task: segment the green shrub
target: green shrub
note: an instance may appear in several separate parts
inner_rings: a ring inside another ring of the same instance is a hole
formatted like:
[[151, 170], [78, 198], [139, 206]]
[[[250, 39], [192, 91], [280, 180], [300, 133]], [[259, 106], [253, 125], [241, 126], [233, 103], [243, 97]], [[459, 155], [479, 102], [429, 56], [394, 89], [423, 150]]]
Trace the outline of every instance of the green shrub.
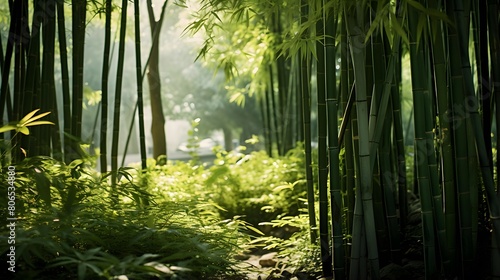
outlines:
[[[120, 169], [121, 179], [116, 189], [120, 200], [118, 204], [112, 204], [115, 193], [111, 193], [106, 176], [101, 176], [92, 170], [85, 161], [79, 160], [67, 165], [47, 157], [28, 158], [16, 166], [16, 218], [16, 279], [115, 279], [127, 277], [131, 279], [209, 279], [218, 275], [234, 273], [231, 255], [237, 253], [242, 243], [248, 242], [248, 238], [239, 232], [244, 222], [237, 220], [221, 220], [214, 205], [195, 193], [189, 198], [167, 199], [166, 191], [155, 194], [154, 176], [137, 174], [134, 169]], [[0, 233], [1, 252], [5, 255], [8, 251], [7, 242], [8, 233], [5, 226]], [[1, 202], [7, 206], [6, 197], [2, 195]], [[6, 213], [2, 212], [2, 218], [6, 219]], [[4, 185], [1, 190], [6, 193]]]

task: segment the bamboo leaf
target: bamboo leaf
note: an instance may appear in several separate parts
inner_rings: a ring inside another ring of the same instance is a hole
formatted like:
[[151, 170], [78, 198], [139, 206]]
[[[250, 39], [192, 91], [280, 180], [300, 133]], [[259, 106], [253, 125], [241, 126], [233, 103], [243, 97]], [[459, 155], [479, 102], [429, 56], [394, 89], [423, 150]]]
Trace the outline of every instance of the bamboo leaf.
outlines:
[[18, 127], [17, 130], [18, 131], [25, 135], [29, 135], [30, 133], [29, 129], [25, 126], [20, 126], [22, 127]]
[[408, 37], [406, 33], [396, 18], [396, 16], [392, 16], [394, 17], [391, 17], [391, 20], [393, 31], [397, 33], [405, 43], [409, 45], [409, 41]]
[[365, 43], [367, 43], [369, 39], [372, 34], [377, 28], [378, 27], [382, 28], [386, 25], [387, 19], [386, 17], [388, 13], [387, 8], [389, 3], [386, 3], [388, 4], [381, 8], [377, 11], [375, 18], [372, 22], [368, 31], [367, 32], [365, 39]]
[[[24, 125], [25, 124], [32, 122], [45, 116], [51, 113], [49, 112], [44, 112], [46, 113], [42, 113], [36, 116], [34, 116], [24, 121], [24, 122], [20, 121], [19, 123]], [[24, 120], [24, 118], [22, 119]]]
[[33, 111], [29, 113], [18, 122], [21, 123], [21, 124], [26, 122], [32, 117], [36, 114], [36, 112], [40, 110], [41, 109], [37, 109], [33, 110]]
[[34, 121], [36, 122], [31, 122], [27, 124], [24, 125], [25, 127], [30, 126], [42, 125], [46, 124], [51, 125], [56, 125], [52, 122], [48, 121]]
[[421, 4], [418, 2], [414, 0], [407, 0], [407, 3], [417, 9], [425, 13], [427, 13], [427, 9]]
[[421, 14], [418, 20], [417, 31], [416, 39], [417, 43], [417, 49], [419, 45], [421, 40], [422, 34], [426, 32], [426, 25], [427, 21], [425, 16]]
[[4, 132], [12, 130], [16, 130], [17, 127], [14, 125], [6, 125], [2, 127], [0, 127], [0, 133], [4, 133]]
[[253, 231], [254, 231], [254, 232], [264, 236], [265, 234], [261, 231], [254, 227], [249, 225], [246, 225], [246, 229], [247, 228]]

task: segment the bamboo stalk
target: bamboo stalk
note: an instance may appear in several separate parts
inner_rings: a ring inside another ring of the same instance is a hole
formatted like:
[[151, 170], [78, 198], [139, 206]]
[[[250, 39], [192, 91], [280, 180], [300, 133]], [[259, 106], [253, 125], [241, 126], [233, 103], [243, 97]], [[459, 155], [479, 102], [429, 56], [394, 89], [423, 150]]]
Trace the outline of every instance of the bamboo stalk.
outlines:
[[[315, 206], [315, 194], [313, 180], [312, 164], [311, 145], [311, 119], [310, 83], [310, 61], [309, 54], [304, 52], [300, 54], [300, 58], [299, 62], [300, 68], [300, 91], [302, 99], [301, 103], [302, 113], [302, 125], [304, 139], [305, 159], [306, 171], [307, 191], [308, 211], [309, 215], [310, 235], [311, 243], [316, 244], [317, 242], [317, 236]], [[305, 1], [301, 1], [301, 24], [306, 21], [309, 11], [309, 6]], [[304, 39], [309, 38], [309, 32], [307, 29], [302, 35]]]
[[100, 164], [101, 174], [105, 174], [107, 171], [107, 163], [108, 153], [107, 144], [108, 118], [108, 107], [109, 97], [108, 93], [109, 77], [110, 50], [111, 32], [112, 8], [112, 0], [106, 0], [105, 7], [105, 36], [104, 40], [103, 61], [102, 71], [101, 86], [101, 111], [100, 134]]
[[[325, 26], [324, 55], [325, 53], [325, 81], [327, 116], [328, 157], [329, 161], [330, 187], [331, 225], [332, 253], [333, 271], [335, 279], [343, 279], [346, 277], [345, 268], [345, 253], [343, 237], [342, 210], [343, 212], [342, 193], [342, 185], [340, 171], [338, 125], [338, 101], [336, 71], [336, 57], [335, 40], [338, 20], [337, 15], [330, 11], [324, 10], [324, 17], [326, 17]], [[323, 7], [327, 1], [323, 0]]]
[[373, 279], [379, 279], [379, 264], [376, 233], [373, 204], [372, 174], [370, 166], [370, 154], [368, 128], [368, 108], [366, 76], [365, 61], [365, 48], [359, 43], [364, 41], [364, 36], [360, 31], [360, 26], [364, 26], [364, 17], [362, 5], [358, 2], [356, 5], [356, 13], [346, 11], [347, 30], [349, 38], [351, 56], [353, 60], [354, 72], [356, 83], [356, 106], [359, 137], [359, 175], [361, 193], [363, 217], [367, 242], [369, 269]]
[[49, 119], [54, 125], [50, 130], [44, 129], [41, 131], [48, 131], [49, 137], [45, 140], [47, 149], [47, 154], [52, 153], [52, 156], [57, 160], [62, 160], [63, 151], [62, 151], [60, 127], [59, 123], [55, 84], [54, 75], [55, 77], [55, 68], [54, 70], [55, 60], [54, 54], [55, 48], [55, 35], [56, 29], [55, 14], [56, 0], [48, 0], [44, 3], [45, 7], [44, 11], [47, 15], [47, 17], [43, 24], [43, 64], [42, 80], [45, 84], [46, 88], [41, 90], [47, 95], [47, 112], [51, 112]]
[[136, 67], [137, 98], [138, 113], [139, 129], [139, 138], [141, 158], [141, 169], [146, 170], [147, 166], [146, 161], [147, 157], [146, 148], [146, 141], [144, 123], [143, 93], [143, 81], [141, 59], [140, 21], [139, 2], [134, 0], [134, 19], [135, 45]]
[[[441, 244], [441, 255], [443, 262], [444, 272], [447, 277], [453, 277], [456, 273], [456, 245], [456, 204], [455, 175], [453, 163], [452, 128], [450, 124], [450, 118], [448, 114], [451, 106], [450, 95], [448, 91], [447, 66], [445, 60], [445, 56], [443, 36], [445, 36], [442, 24], [437, 25], [436, 35], [432, 41], [431, 48], [433, 56], [433, 63], [432, 67], [434, 78], [434, 94], [435, 92], [439, 124], [439, 132], [437, 136], [439, 144], [441, 175], [441, 181], [444, 197], [444, 217], [446, 241]], [[439, 8], [437, 0], [430, 0], [429, 7], [437, 9]]]
[[322, 269], [323, 277], [332, 277], [332, 264], [330, 252], [329, 230], [328, 199], [328, 188], [327, 183], [328, 179], [327, 138], [327, 114], [326, 91], [325, 48], [324, 50], [325, 42], [324, 38], [325, 32], [324, 20], [323, 2], [319, 1], [314, 9], [321, 11], [321, 16], [316, 25], [316, 35], [319, 40], [316, 40], [316, 56], [317, 54], [316, 67], [317, 95], [317, 105], [318, 141], [318, 178], [319, 200], [319, 226], [320, 250], [322, 262]]
[[[498, 243], [500, 243], [500, 194], [495, 192], [492, 172], [489, 164], [486, 147], [483, 137], [483, 131], [477, 109], [468, 109], [471, 119], [476, 142], [476, 147], [482, 173], [483, 181], [489, 206], [490, 215], [490, 219], [493, 225], [493, 237], [496, 238]], [[462, 0], [457, 0], [454, 7], [452, 7], [454, 14], [458, 32], [457, 31], [460, 54], [461, 68], [464, 81], [464, 86], [466, 98], [472, 101], [477, 102], [477, 101], [474, 95], [474, 87], [469, 59], [467, 38], [462, 32], [467, 29], [464, 18], [464, 7]]]
[[421, 201], [422, 224], [424, 244], [424, 252], [425, 274], [426, 279], [436, 278], [438, 274], [435, 241], [435, 230], [433, 217], [432, 200], [432, 189], [429, 166], [428, 165], [429, 153], [434, 152], [427, 147], [426, 134], [426, 121], [428, 111], [425, 106], [428, 106], [425, 92], [428, 91], [429, 81], [425, 66], [426, 60], [424, 54], [422, 41], [417, 41], [416, 37], [419, 14], [415, 8], [408, 6], [408, 19], [410, 47], [411, 73], [415, 120], [415, 156], [416, 163], [418, 187]]
[[[123, 0], [121, 10], [122, 8], [120, 23], [120, 34], [118, 54], [118, 60], [115, 93], [113, 120], [112, 144], [111, 149], [111, 185], [112, 189], [116, 188], [118, 173], [118, 158], [117, 160], [118, 152], [120, 124], [121, 95], [122, 91], [123, 71], [124, 65], [125, 43], [126, 26], [127, 18], [127, 6], [128, 2], [127, 0]], [[113, 198], [116, 199], [117, 197]]]
[[[66, 32], [64, 10], [63, 1], [61, 0], [56, 1], [57, 15], [57, 21], [58, 35], [59, 49], [61, 68], [62, 95], [63, 99], [63, 131], [65, 136], [71, 134], [71, 125], [72, 121], [71, 114], [71, 107], [70, 92], [69, 79], [68, 60], [67, 53]], [[69, 139], [63, 136], [63, 141], [64, 147], [63, 151], [64, 155], [64, 160], [68, 163], [70, 159], [69, 155], [70, 151]]]
[[[73, 20], [72, 18], [73, 50], [73, 62], [72, 69], [73, 73], [72, 80], [73, 93], [72, 102], [72, 116], [71, 135], [77, 138], [81, 138], [82, 120], [83, 90], [84, 79], [83, 78], [84, 56], [85, 33], [86, 19], [86, 10], [87, 0], [74, 0], [72, 4], [72, 12]], [[76, 145], [78, 143], [72, 143]]]

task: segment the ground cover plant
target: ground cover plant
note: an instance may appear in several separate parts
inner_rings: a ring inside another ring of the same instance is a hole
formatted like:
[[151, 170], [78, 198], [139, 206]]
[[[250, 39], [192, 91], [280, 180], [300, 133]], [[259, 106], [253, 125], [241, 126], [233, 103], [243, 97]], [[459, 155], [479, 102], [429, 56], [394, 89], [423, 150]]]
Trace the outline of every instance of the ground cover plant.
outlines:
[[[262, 230], [271, 235], [274, 228], [261, 224], [283, 216], [298, 216], [305, 192], [301, 184], [302, 178], [300, 157], [293, 156], [277, 159], [271, 158], [261, 151], [247, 154], [219, 150], [213, 165], [209, 166], [194, 161], [186, 162], [159, 162], [149, 159], [146, 171], [130, 167], [120, 169], [117, 176], [121, 178], [115, 188], [108, 184], [108, 175], [103, 176], [94, 170], [92, 158], [80, 159], [67, 164], [48, 157], [29, 157], [16, 165], [17, 212], [18, 218], [16, 225], [16, 279], [225, 279], [232, 276], [244, 278], [245, 271], [236, 268], [235, 255], [249, 252], [272, 242], [263, 238]], [[4, 255], [8, 253], [8, 228], [3, 228], [1, 233], [2, 251]], [[296, 222], [283, 227], [298, 234], [301, 226]], [[305, 228], [301, 242], [310, 245]], [[276, 244], [266, 249], [277, 249]], [[2, 218], [7, 219], [6, 213], [2, 212]], [[303, 256], [314, 253], [313, 249]], [[256, 236], [262, 237], [252, 243]], [[290, 238], [291, 232], [284, 235]]]
[[[132, 279], [200, 279], [214, 277], [221, 272], [230, 273], [231, 256], [245, 237], [239, 233], [240, 223], [236, 221], [219, 219], [216, 208], [200, 197], [189, 200], [181, 196], [168, 200], [149, 191], [146, 183], [139, 185], [138, 178], [131, 174], [133, 170], [121, 170], [122, 179], [115, 190], [110, 189], [106, 181], [88, 166], [88, 162], [78, 160], [68, 165], [46, 157], [27, 158], [17, 166], [17, 212], [18, 218], [16, 232], [17, 279], [113, 279], [126, 276]], [[7, 232], [2, 228], [2, 253], [7, 254]], [[168, 193], [165, 188], [159, 193]]]

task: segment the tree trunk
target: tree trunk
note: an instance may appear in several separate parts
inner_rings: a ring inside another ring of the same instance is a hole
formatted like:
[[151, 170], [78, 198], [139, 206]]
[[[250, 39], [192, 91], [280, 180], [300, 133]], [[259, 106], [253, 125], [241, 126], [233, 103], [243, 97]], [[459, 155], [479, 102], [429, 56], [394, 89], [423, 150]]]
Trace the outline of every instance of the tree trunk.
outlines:
[[229, 127], [225, 126], [223, 127], [224, 141], [224, 149], [227, 151], [231, 151], [234, 149], [232, 141], [233, 136], [232, 135], [232, 131]]
[[153, 154], [154, 158], [158, 158], [161, 155], [166, 155], [167, 151], [166, 136], [164, 127], [165, 123], [165, 119], [162, 106], [161, 91], [161, 83], [159, 69], [159, 29], [160, 31], [162, 21], [155, 21], [152, 9], [151, 1], [148, 0], [148, 12], [152, 37], [152, 46], [147, 76], [148, 80], [152, 115], [152, 122], [151, 129], [153, 144]]

